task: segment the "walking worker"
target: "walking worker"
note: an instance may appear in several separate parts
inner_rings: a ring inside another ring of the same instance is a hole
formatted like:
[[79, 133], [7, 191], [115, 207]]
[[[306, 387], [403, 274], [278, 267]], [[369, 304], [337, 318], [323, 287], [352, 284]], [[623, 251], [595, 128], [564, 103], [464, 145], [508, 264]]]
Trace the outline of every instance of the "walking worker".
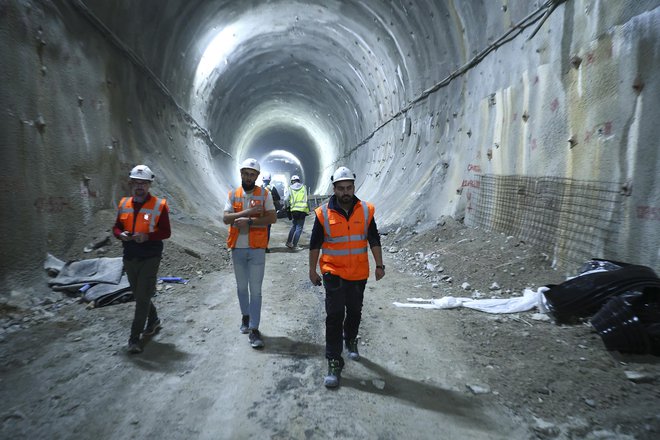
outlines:
[[306, 186], [301, 183], [298, 175], [291, 176], [291, 183], [287, 201], [287, 205], [291, 213], [292, 225], [288, 235], [286, 245], [289, 249], [296, 250], [301, 250], [302, 248], [297, 246], [302, 232], [306, 217], [309, 213], [307, 190]]
[[262, 301], [262, 288], [265, 266], [265, 251], [268, 245], [268, 226], [276, 222], [276, 212], [270, 191], [254, 184], [260, 173], [260, 165], [256, 159], [248, 158], [240, 165], [241, 186], [230, 191], [224, 209], [223, 222], [230, 226], [226, 244], [232, 251], [232, 259], [237, 286], [237, 294], [242, 317], [240, 332], [249, 334], [249, 342], [254, 349], [264, 348], [264, 343], [259, 329]]
[[[382, 279], [385, 275], [380, 238], [374, 217], [376, 208], [370, 203], [358, 199], [354, 193], [355, 174], [349, 169], [342, 166], [337, 169], [331, 178], [334, 188], [334, 195], [324, 204], [315, 209], [315, 220], [310, 241], [309, 264], [309, 278], [314, 285], [324, 285], [326, 294], [325, 298], [326, 320], [326, 343], [325, 354], [328, 361], [328, 373], [324, 380], [324, 385], [329, 388], [338, 387], [344, 361], [341, 355], [344, 341], [350, 359], [358, 361], [360, 358], [357, 340], [365, 288], [370, 271], [367, 247], [370, 247], [376, 264], [375, 275], [376, 280]], [[316, 272], [317, 262], [320, 266], [322, 277]]]
[[[276, 213], [281, 209], [281, 198], [277, 189], [274, 185], [271, 185], [271, 172], [265, 172], [262, 177], [263, 184], [261, 188], [267, 189], [272, 195], [274, 205]], [[271, 230], [271, 223], [268, 226], [268, 241], [270, 240]], [[267, 246], [266, 253], [270, 253], [270, 250]]]
[[152, 299], [156, 290], [157, 274], [164, 246], [163, 241], [171, 236], [168, 205], [166, 199], [156, 197], [150, 194], [149, 190], [155, 176], [147, 165], [137, 165], [129, 172], [129, 182], [131, 197], [123, 197], [118, 206], [118, 212], [113, 231], [114, 236], [123, 242], [123, 264], [135, 301], [135, 311], [128, 343], [128, 353], [139, 353], [143, 351], [139, 335], [148, 336], [155, 334], [162, 326]]

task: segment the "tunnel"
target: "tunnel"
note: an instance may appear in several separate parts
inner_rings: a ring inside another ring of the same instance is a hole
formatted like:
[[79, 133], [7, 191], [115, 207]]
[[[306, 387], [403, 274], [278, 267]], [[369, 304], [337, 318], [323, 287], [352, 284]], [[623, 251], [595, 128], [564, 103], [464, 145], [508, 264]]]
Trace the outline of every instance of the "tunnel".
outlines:
[[547, 250], [558, 268], [569, 268], [589, 257], [605, 257], [658, 268], [660, 261], [660, 154], [657, 98], [660, 94], [660, 3], [656, 0], [610, 2], [599, 0], [398, 1], [194, 0], [185, 1], [13, 0], [2, 2], [2, 163], [2, 202], [11, 212], [3, 216], [2, 277], [8, 293], [26, 291], [44, 283], [41, 270], [46, 253], [64, 253], [97, 211], [114, 208], [126, 191], [127, 172], [138, 163], [150, 164], [156, 175], [156, 189], [171, 201], [172, 215], [181, 220], [217, 222], [229, 189], [239, 182], [238, 165], [252, 156], [284, 186], [297, 173], [315, 195], [332, 194], [331, 174], [339, 165], [355, 171], [357, 195], [377, 205], [377, 218], [385, 231], [402, 225], [430, 229], [445, 215], [468, 225], [519, 237]]

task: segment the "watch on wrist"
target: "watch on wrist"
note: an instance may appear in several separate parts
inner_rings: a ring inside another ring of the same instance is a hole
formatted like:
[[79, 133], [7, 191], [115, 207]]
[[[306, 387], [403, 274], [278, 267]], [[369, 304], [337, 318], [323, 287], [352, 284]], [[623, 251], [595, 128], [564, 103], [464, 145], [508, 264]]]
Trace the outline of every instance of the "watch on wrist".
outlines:
[[251, 226], [252, 226], [254, 222], [252, 218], [249, 218], [248, 221], [248, 225]]
[[385, 265], [376, 265], [376, 268], [379, 268], [385, 270]]

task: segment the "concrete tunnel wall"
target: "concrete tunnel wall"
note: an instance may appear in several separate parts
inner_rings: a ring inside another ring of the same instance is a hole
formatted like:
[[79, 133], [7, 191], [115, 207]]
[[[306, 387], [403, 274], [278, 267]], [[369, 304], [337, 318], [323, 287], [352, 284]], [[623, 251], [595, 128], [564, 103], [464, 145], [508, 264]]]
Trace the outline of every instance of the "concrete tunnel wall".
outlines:
[[[2, 202], [12, 213], [3, 217], [2, 279], [13, 293], [44, 286], [33, 281], [47, 251], [63, 259], [77, 232], [89, 225], [96, 210], [113, 208], [127, 190], [126, 175], [134, 163], [148, 163], [158, 175], [153, 192], [168, 197], [175, 219], [218, 222], [228, 187], [238, 183], [237, 164], [248, 155], [263, 158], [273, 148], [284, 149], [299, 161], [299, 172], [315, 193], [330, 193], [329, 176], [338, 165], [347, 165], [357, 173], [358, 196], [376, 203], [381, 229], [403, 225], [432, 228], [445, 214], [466, 220], [467, 224], [539, 240], [559, 267], [573, 271], [568, 263], [595, 256], [660, 267], [660, 204], [658, 128], [660, 1], [629, 1], [503, 2], [253, 1], [27, 1], [7, 0], [1, 6], [2, 100]], [[575, 249], [575, 235], [586, 237], [587, 245]], [[278, 156], [268, 166], [284, 163], [288, 157]], [[289, 176], [297, 165], [289, 163]]]

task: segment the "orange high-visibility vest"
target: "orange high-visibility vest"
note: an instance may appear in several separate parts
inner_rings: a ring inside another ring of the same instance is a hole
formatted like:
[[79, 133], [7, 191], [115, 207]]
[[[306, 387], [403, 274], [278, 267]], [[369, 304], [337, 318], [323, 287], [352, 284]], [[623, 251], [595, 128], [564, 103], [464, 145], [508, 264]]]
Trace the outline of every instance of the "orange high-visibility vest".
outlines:
[[[228, 196], [233, 207], [233, 212], [239, 212], [243, 210], [244, 202], [247, 202], [250, 207], [260, 205], [265, 208], [265, 202], [269, 192], [261, 187], [256, 187], [251, 195], [245, 195], [242, 187], [238, 187], [235, 191], [230, 191]], [[250, 248], [267, 248], [268, 244], [268, 230], [267, 225], [253, 225], [249, 227], [249, 244]], [[238, 237], [240, 232], [238, 228], [230, 225], [227, 240], [227, 246], [231, 249], [235, 248]], [[262, 217], [263, 212], [256, 217]]]
[[151, 196], [141, 207], [135, 219], [134, 202], [133, 197], [126, 197], [122, 198], [118, 206], [119, 213], [118, 216], [124, 230], [134, 234], [137, 233], [152, 233], [156, 231], [161, 214], [167, 203], [166, 199]]
[[368, 248], [368, 228], [374, 216], [375, 209], [373, 205], [367, 202], [358, 201], [354, 207], [349, 219], [335, 210], [329, 209], [327, 203], [315, 209], [316, 215], [324, 230], [324, 241], [321, 248], [320, 268], [322, 273], [331, 273], [344, 279], [353, 281], [369, 279]]

